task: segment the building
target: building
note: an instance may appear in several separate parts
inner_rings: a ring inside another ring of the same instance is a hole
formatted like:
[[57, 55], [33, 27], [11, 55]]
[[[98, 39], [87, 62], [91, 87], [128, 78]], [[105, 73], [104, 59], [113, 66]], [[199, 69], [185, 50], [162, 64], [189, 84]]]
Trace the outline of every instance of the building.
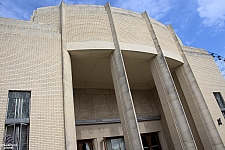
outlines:
[[3, 140], [3, 148], [39, 150], [47, 149], [54, 150], [81, 150], [85, 149], [90, 150], [118, 149], [137, 150], [141, 149], [168, 150], [192, 149], [207, 150], [223, 150], [225, 141], [225, 104], [223, 98], [225, 94], [225, 81], [212, 57], [205, 50], [184, 46], [177, 36], [171, 26], [166, 26], [148, 16], [145, 11], [141, 14], [113, 7], [108, 4], [104, 6], [80, 5], [67, 5], [63, 3], [59, 6], [40, 8], [34, 11], [30, 21], [0, 18], [0, 76], [0, 126], [0, 136]]

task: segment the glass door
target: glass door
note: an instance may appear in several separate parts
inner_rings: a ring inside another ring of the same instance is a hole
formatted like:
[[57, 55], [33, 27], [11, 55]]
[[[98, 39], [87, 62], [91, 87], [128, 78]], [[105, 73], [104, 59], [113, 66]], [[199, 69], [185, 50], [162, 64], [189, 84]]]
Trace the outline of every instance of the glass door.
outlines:
[[78, 146], [77, 150], [93, 150], [93, 146], [92, 142], [93, 144], [92, 140], [78, 140], [77, 143], [77, 148]]
[[142, 134], [141, 137], [143, 145], [144, 150], [162, 150], [161, 147], [160, 142], [158, 137], [158, 133], [149, 133], [145, 134]]

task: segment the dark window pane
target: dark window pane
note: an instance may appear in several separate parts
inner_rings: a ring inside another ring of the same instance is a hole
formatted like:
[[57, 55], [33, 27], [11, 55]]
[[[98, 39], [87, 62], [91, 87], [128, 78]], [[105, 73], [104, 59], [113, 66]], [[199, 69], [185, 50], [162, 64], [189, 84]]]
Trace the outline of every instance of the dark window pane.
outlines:
[[16, 103], [16, 99], [9, 99], [8, 106], [7, 117], [8, 119], [12, 119], [15, 118], [15, 109]]
[[[4, 144], [8, 146], [5, 146], [6, 149], [10, 147], [14, 149], [15, 150], [28, 150], [28, 142], [29, 126], [27, 124], [23, 124], [24, 123], [20, 124], [16, 124], [8, 125], [6, 127], [6, 134], [4, 138]], [[12, 146], [10, 146], [8, 145], [12, 144]]]
[[28, 150], [28, 144], [24, 144], [22, 148], [21, 146], [21, 150]]
[[19, 92], [11, 91], [9, 93], [9, 98], [7, 114], [7, 119], [20, 118], [29, 118], [29, 106], [31, 94], [30, 92], [21, 92], [23, 91]]
[[223, 99], [221, 94], [219, 92], [215, 92], [213, 93], [220, 108], [225, 108], [225, 103]]
[[123, 138], [119, 138], [120, 150], [125, 150], [124, 138], [123, 140]]
[[26, 124], [21, 124], [21, 135], [20, 142], [20, 146], [22, 150], [27, 150], [28, 142], [28, 128]]
[[14, 125], [9, 125], [7, 126], [6, 127], [6, 134], [4, 138], [4, 144], [6, 145], [15, 143], [14, 142]]
[[145, 136], [141, 136], [142, 140], [142, 142], [144, 150], [150, 150], [150, 148], [147, 140]]
[[157, 141], [158, 136], [153, 134], [152, 136], [151, 134], [151, 141], [152, 149], [155, 150], [160, 150], [159, 144], [160, 145], [158, 142], [158, 139]]
[[13, 97], [13, 92], [9, 91], [8, 96], [8, 98], [13, 98], [14, 96]]
[[27, 97], [26, 99], [22, 99], [21, 106], [22, 104], [21, 108], [22, 107], [21, 111], [22, 109], [22, 118], [29, 118], [29, 100]]
[[14, 143], [18, 146], [19, 146], [20, 138], [20, 125], [16, 125], [14, 137], [15, 141]]
[[31, 98], [31, 92], [25, 92], [25, 94], [24, 98], [29, 99]]
[[15, 92], [16, 94], [16, 98], [23, 98], [24, 97], [24, 93], [26, 92]]
[[225, 111], [222, 111], [222, 113], [225, 119]]
[[112, 150], [120, 150], [119, 140], [117, 139], [111, 139]]
[[18, 121], [17, 124], [11, 125], [12, 126], [8, 125], [6, 127], [6, 134], [7, 140], [5, 137], [5, 141], [8, 142], [10, 140], [10, 136], [12, 140], [13, 138], [13, 142], [10, 144], [14, 144], [13, 149], [16, 150], [20, 149], [21, 150], [28, 150], [28, 135], [29, 133], [27, 124], [22, 123], [24, 120], [22, 119], [17, 119], [20, 118], [29, 118], [29, 108], [30, 102], [31, 92], [15, 91], [9, 91], [8, 97], [9, 97], [8, 103], [7, 118], [8, 119], [16, 119], [15, 121], [19, 120], [20, 121], [21, 120], [22, 121], [20, 125]]
[[31, 98], [31, 92], [25, 91], [9, 91], [8, 97], [11, 98], [29, 98], [27, 99]]
[[86, 150], [86, 144], [84, 142], [82, 145], [82, 150]]
[[20, 99], [16, 99], [16, 118], [20, 118]]

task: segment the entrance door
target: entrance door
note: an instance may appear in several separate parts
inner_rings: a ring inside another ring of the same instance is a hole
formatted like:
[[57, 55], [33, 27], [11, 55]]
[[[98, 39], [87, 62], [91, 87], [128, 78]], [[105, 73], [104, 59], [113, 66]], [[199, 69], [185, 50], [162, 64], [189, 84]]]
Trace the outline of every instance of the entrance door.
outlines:
[[142, 134], [141, 137], [143, 145], [144, 150], [162, 150], [161, 147], [158, 136], [158, 133], [149, 133], [147, 134]]
[[77, 148], [78, 146], [77, 150], [93, 150], [93, 147], [92, 140], [78, 140], [77, 143]]

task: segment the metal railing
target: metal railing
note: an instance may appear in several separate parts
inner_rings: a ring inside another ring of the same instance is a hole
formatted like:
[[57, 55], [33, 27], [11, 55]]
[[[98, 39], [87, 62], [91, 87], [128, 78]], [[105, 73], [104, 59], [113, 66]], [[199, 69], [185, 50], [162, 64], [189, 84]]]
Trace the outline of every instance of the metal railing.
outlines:
[[217, 65], [221, 72], [221, 73], [225, 79], [225, 58], [217, 54], [212, 52], [208, 52], [214, 59]]

